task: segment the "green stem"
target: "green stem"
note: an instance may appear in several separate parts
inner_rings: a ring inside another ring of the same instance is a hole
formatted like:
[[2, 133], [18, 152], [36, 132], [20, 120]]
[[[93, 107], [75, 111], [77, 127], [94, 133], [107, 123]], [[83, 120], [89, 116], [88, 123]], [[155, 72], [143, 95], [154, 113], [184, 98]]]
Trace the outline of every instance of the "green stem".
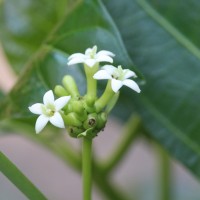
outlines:
[[112, 153], [111, 157], [106, 161], [103, 167], [103, 169], [106, 174], [110, 172], [122, 159], [126, 153], [129, 149], [137, 135], [140, 129], [141, 125], [141, 120], [139, 116], [134, 116], [136, 115], [132, 116], [131, 117], [125, 126], [123, 131], [122, 136], [118, 145], [115, 146], [117, 146], [116, 150]]
[[90, 99], [94, 100], [96, 99], [97, 91], [97, 83], [96, 79], [93, 78], [93, 76], [98, 70], [99, 66], [97, 63], [96, 65], [92, 67], [88, 67], [87, 65], [84, 65], [85, 75], [86, 73], [87, 85], [87, 96], [89, 99], [90, 101]]
[[105, 90], [101, 97], [95, 102], [96, 111], [98, 112], [100, 111], [107, 105], [114, 95], [115, 94], [111, 87], [111, 81], [109, 80], [108, 82]]
[[82, 181], [83, 187], [83, 200], [91, 200], [92, 178], [92, 139], [89, 139], [85, 137], [83, 139], [83, 147], [82, 154], [83, 152], [82, 159], [82, 169], [83, 183]]
[[170, 189], [171, 181], [170, 177], [171, 173], [171, 170], [170, 161], [169, 157], [165, 151], [159, 147], [160, 163], [160, 176], [161, 196], [160, 200], [171, 200], [171, 187]]
[[9, 159], [1, 152], [0, 153], [0, 172], [1, 172], [17, 187], [28, 199], [33, 200], [37, 199], [38, 200], [47, 200], [47, 199], [30, 181]]

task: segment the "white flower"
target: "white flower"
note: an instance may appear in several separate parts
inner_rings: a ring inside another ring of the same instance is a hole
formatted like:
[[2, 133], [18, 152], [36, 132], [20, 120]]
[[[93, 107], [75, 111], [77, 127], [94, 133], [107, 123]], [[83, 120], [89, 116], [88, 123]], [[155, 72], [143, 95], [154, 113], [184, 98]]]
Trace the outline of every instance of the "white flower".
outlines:
[[113, 61], [112, 57], [115, 56], [112, 52], [104, 50], [100, 51], [97, 54], [97, 46], [92, 47], [94, 48], [90, 48], [86, 49], [85, 54], [79, 53], [72, 54], [68, 59], [68, 65], [78, 64], [79, 63], [83, 63], [92, 68], [96, 63], [102, 62], [106, 62], [113, 63]]
[[120, 67], [119, 65], [118, 68], [117, 68], [111, 65], [105, 65], [103, 68], [96, 73], [94, 74], [93, 78], [96, 79], [100, 80], [101, 79], [110, 79], [111, 81], [111, 86], [112, 90], [116, 93], [123, 85], [125, 85], [139, 93], [140, 93], [141, 90], [140, 89], [136, 82], [127, 78], [133, 77], [137, 77], [135, 73], [132, 71], [128, 69], [122, 69], [121, 65]]
[[37, 133], [41, 132], [48, 122], [50, 121], [50, 123], [57, 127], [61, 128], [65, 128], [63, 119], [62, 118], [60, 113], [59, 112], [68, 102], [70, 100], [71, 96], [65, 96], [61, 97], [54, 101], [54, 96], [52, 90], [50, 90], [44, 94], [43, 101], [44, 104], [40, 103], [33, 104], [33, 105], [29, 107], [29, 110], [33, 113], [39, 115], [40, 115], [37, 119], [35, 126], [36, 133]]

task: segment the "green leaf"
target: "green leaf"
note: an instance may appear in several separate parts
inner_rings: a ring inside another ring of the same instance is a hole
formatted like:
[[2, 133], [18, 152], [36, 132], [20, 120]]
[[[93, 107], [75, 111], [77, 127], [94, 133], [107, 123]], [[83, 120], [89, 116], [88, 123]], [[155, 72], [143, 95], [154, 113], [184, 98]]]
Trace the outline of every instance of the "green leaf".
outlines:
[[6, 156], [1, 152], [0, 153], [0, 172], [1, 172], [17, 187], [28, 199], [33, 200], [45, 200], [47, 199], [28, 179]]
[[46, 39], [49, 33], [60, 21], [63, 16], [68, 8], [68, 0], [34, 0], [36, 1], [30, 0], [25, 1], [23, 0], [14, 1], [16, 0], [10, 0], [8, 1], [3, 1], [0, 5], [0, 31], [1, 41], [3, 45], [5, 51], [11, 65], [15, 71], [19, 73], [23, 69], [24, 65], [37, 50]]
[[[179, 31], [176, 26], [162, 16], [145, 0], [129, 1], [130, 0], [118, 1], [111, 0], [105, 2], [107, 8], [111, 14], [113, 19], [116, 23], [118, 28], [121, 32], [126, 47], [131, 57], [145, 76], [147, 84], [142, 89], [142, 93], [136, 97], [132, 97], [126, 93], [124, 97], [130, 98], [129, 99], [141, 115], [144, 121], [145, 128], [149, 131], [150, 135], [166, 148], [174, 156], [178, 159], [194, 173], [200, 178], [200, 136], [199, 132], [200, 128], [200, 105], [199, 107], [200, 95], [199, 89], [200, 81], [200, 51], [194, 43], [195, 39], [192, 35], [182, 33], [180, 28]], [[126, 103], [123, 110], [130, 110], [130, 104]], [[196, 32], [195, 26], [191, 26], [191, 32]], [[193, 15], [193, 12], [187, 13], [187, 15]], [[180, 9], [178, 3], [176, 9]], [[200, 11], [200, 5], [196, 10]], [[183, 11], [181, 15], [186, 14]], [[199, 26], [197, 30], [198, 34]]]
[[[188, 38], [190, 38], [190, 41], [197, 46], [200, 47], [200, 42], [199, 38], [200, 32], [200, 28], [199, 24], [200, 22], [199, 13], [200, 5], [200, 1], [196, 0], [185, 1], [181, 1], [167, 0], [169, 1], [161, 0], [157, 1], [153, 0], [150, 0], [151, 5], [161, 14], [174, 26], [182, 33]], [[184, 15], [183, 13], [184, 10]]]

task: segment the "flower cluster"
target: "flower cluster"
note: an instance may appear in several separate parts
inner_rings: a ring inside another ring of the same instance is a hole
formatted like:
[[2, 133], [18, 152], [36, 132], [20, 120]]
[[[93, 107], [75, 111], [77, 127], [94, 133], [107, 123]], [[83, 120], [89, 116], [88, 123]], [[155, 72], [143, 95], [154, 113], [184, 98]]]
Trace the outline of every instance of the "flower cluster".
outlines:
[[[72, 54], [68, 59], [68, 65], [71, 65], [83, 63], [87, 81], [87, 93], [83, 96], [81, 96], [75, 81], [73, 77], [69, 75], [64, 76], [62, 84], [55, 87], [54, 92], [59, 98], [54, 101], [54, 95], [51, 90], [45, 93], [43, 99], [43, 103], [37, 103], [29, 107], [29, 110], [33, 113], [39, 115], [35, 127], [36, 133], [41, 132], [48, 122], [59, 128], [64, 128], [66, 124], [69, 134], [73, 137], [86, 137], [93, 138], [104, 128], [107, 121], [107, 116], [118, 99], [120, 88], [124, 85], [139, 93], [140, 89], [136, 82], [129, 78], [133, 77], [133, 78], [137, 77], [135, 73], [128, 69], [124, 69], [120, 66], [116, 67], [112, 65], [105, 65], [100, 68], [100, 62], [113, 63], [113, 57], [115, 56], [112, 52], [104, 50], [97, 52], [97, 45], [92, 48], [88, 48], [85, 52], [85, 54], [79, 53]], [[106, 78], [108, 81], [105, 91], [98, 99], [97, 95], [97, 80], [101, 80]]]

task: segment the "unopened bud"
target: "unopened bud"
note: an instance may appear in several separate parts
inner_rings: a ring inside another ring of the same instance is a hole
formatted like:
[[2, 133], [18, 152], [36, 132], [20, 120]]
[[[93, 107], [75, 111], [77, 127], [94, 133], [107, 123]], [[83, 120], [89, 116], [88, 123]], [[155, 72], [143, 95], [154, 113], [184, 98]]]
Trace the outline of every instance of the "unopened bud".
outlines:
[[80, 128], [72, 126], [68, 126], [67, 130], [68, 130], [69, 135], [72, 137], [77, 138], [79, 134], [83, 132], [84, 130]]
[[76, 97], [80, 96], [75, 80], [73, 79], [74, 78], [68, 75], [66, 75], [63, 79], [63, 80], [62, 82], [67, 91], [72, 97]]
[[66, 115], [63, 115], [63, 119], [66, 124], [66, 125], [70, 126], [74, 126], [79, 127], [83, 124], [82, 123], [78, 118], [77, 114], [75, 113], [70, 113]]
[[101, 112], [103, 113], [98, 114], [98, 119], [97, 128], [101, 130], [102, 129], [104, 128], [107, 121], [107, 114], [105, 112]]
[[72, 110], [77, 113], [80, 114], [82, 114], [84, 111], [84, 109], [82, 101], [78, 100], [75, 100], [71, 102]]
[[91, 107], [93, 107], [96, 99], [92, 96], [88, 95], [85, 96], [85, 97], [87, 105]]
[[97, 124], [97, 114], [95, 113], [91, 113], [93, 114], [89, 114], [87, 119], [84, 123], [83, 125], [85, 129], [90, 129], [88, 128], [95, 127]]
[[65, 88], [59, 85], [57, 85], [54, 90], [55, 94], [59, 97], [65, 96], [69, 96], [69, 93], [64, 89]]

